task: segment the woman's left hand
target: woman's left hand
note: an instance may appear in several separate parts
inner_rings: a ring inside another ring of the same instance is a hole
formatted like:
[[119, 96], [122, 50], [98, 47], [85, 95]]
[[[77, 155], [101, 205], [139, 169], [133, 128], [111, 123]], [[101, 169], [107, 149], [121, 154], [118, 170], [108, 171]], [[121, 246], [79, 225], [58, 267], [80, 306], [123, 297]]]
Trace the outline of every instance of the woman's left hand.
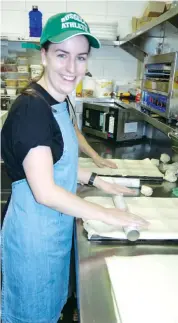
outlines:
[[105, 159], [98, 155], [94, 158], [93, 159], [94, 163], [99, 167], [101, 168], [106, 167], [113, 168], [111, 169], [116, 169], [118, 168], [116, 163], [115, 163], [112, 161], [108, 159]]
[[94, 185], [99, 189], [100, 189], [105, 192], [109, 194], [117, 195], [122, 193], [124, 194], [135, 195], [136, 193], [136, 191], [120, 185], [114, 183], [110, 183], [103, 180], [99, 177], [96, 177], [95, 182], [94, 180]]

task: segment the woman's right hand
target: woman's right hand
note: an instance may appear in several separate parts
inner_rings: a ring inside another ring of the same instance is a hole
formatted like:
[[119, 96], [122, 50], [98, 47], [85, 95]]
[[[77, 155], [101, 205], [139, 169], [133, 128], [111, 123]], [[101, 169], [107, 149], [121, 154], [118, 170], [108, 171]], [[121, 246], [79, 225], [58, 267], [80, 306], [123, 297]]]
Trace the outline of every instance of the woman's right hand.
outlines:
[[128, 227], [133, 226], [142, 228], [146, 229], [149, 225], [149, 222], [138, 216], [127, 211], [124, 211], [117, 208], [105, 208], [106, 216], [107, 225], [108, 224], [118, 227]]

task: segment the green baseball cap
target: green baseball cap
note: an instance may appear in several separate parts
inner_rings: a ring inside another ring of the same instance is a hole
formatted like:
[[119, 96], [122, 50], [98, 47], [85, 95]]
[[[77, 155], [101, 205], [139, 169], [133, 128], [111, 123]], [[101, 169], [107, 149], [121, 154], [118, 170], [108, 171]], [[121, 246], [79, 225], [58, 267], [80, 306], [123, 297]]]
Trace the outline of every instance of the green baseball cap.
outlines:
[[91, 34], [90, 29], [88, 25], [77, 13], [73, 12], [63, 12], [50, 17], [44, 26], [40, 40], [40, 44], [41, 46], [47, 41], [49, 41], [53, 43], [60, 43], [64, 41], [77, 35], [85, 35], [87, 38], [91, 47], [98, 48], [102, 47], [101, 46], [100, 42], [96, 37]]

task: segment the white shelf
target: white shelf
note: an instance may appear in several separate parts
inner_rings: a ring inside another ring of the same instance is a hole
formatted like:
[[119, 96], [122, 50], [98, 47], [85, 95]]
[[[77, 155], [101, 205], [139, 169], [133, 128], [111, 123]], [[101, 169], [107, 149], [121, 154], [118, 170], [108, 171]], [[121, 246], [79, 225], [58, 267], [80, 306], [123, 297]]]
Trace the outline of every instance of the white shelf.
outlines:
[[[3, 44], [3, 40], [9, 42], [7, 41], [18, 42], [26, 42], [39, 44], [40, 42], [40, 38], [34, 37], [27, 37], [27, 38], [19, 36], [5, 35], [1, 35], [2, 46]], [[121, 41], [112, 40], [108, 39], [99, 39], [102, 45], [105, 46], [119, 46], [121, 43]]]
[[14, 35], [15, 36], [11, 35], [8, 35], [8, 34], [6, 35], [1, 35], [1, 41], [9, 41], [24, 42], [33, 42], [38, 43], [40, 42], [40, 38], [36, 37], [26, 37]]

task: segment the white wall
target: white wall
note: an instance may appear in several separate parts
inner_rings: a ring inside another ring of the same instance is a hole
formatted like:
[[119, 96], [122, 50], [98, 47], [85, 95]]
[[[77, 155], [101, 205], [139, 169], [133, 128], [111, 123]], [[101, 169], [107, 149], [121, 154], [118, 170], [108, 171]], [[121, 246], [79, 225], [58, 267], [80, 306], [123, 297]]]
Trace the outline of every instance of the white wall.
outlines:
[[[94, 0], [66, 1], [62, 0], [50, 1], [39, 0], [29, 1], [30, 0], [12, 1], [2, 0], [1, 5], [2, 14], [1, 17], [1, 32], [3, 35], [22, 36], [26, 37], [29, 36], [29, 26], [28, 13], [31, 9], [33, 5], [38, 5], [39, 10], [43, 13], [43, 25], [51, 15], [64, 11], [75, 11], [81, 15], [88, 23], [97, 21], [100, 22], [118, 22], [118, 32], [121, 38], [131, 32], [131, 20], [132, 16], [140, 16], [143, 12], [145, 5], [145, 1], [121, 1], [117, 0], [115, 1], [105, 0], [107, 1], [100, 0], [96, 1]], [[100, 51], [93, 50], [89, 64], [89, 70], [97, 77], [107, 77], [127, 81], [134, 79], [136, 77], [137, 61], [131, 56], [119, 48], [104, 46]], [[35, 53], [35, 60], [38, 59]]]
[[141, 15], [145, 6], [145, 1], [126, 1], [115, 0], [115, 1], [108, 0], [102, 1], [104, 0], [81, 0], [77, 1], [73, 0], [61, 0], [51, 1], [37, 0], [33, 1], [29, 0], [15, 0], [9, 1], [5, 0], [1, 0], [2, 20], [1, 27], [3, 33], [17, 34], [18, 35], [22, 34], [26, 36], [28, 35], [28, 13], [31, 9], [33, 5], [38, 5], [39, 9], [43, 14], [43, 24], [52, 15], [64, 11], [75, 11], [83, 16], [88, 22], [97, 21], [105, 22], [106, 21], [117, 21], [119, 25], [119, 32], [122, 37], [131, 31], [131, 17], [136, 15], [137, 16]]
[[[137, 60], [123, 50], [117, 47], [107, 46], [103, 46], [100, 50], [92, 49], [90, 56], [88, 65], [88, 69], [94, 77], [99, 78], [106, 78], [113, 79], [118, 81], [122, 84], [135, 79], [137, 71]], [[34, 50], [27, 50], [27, 54], [29, 58], [29, 64], [40, 64], [40, 56], [38, 51]], [[12, 44], [10, 47], [11, 48]]]

